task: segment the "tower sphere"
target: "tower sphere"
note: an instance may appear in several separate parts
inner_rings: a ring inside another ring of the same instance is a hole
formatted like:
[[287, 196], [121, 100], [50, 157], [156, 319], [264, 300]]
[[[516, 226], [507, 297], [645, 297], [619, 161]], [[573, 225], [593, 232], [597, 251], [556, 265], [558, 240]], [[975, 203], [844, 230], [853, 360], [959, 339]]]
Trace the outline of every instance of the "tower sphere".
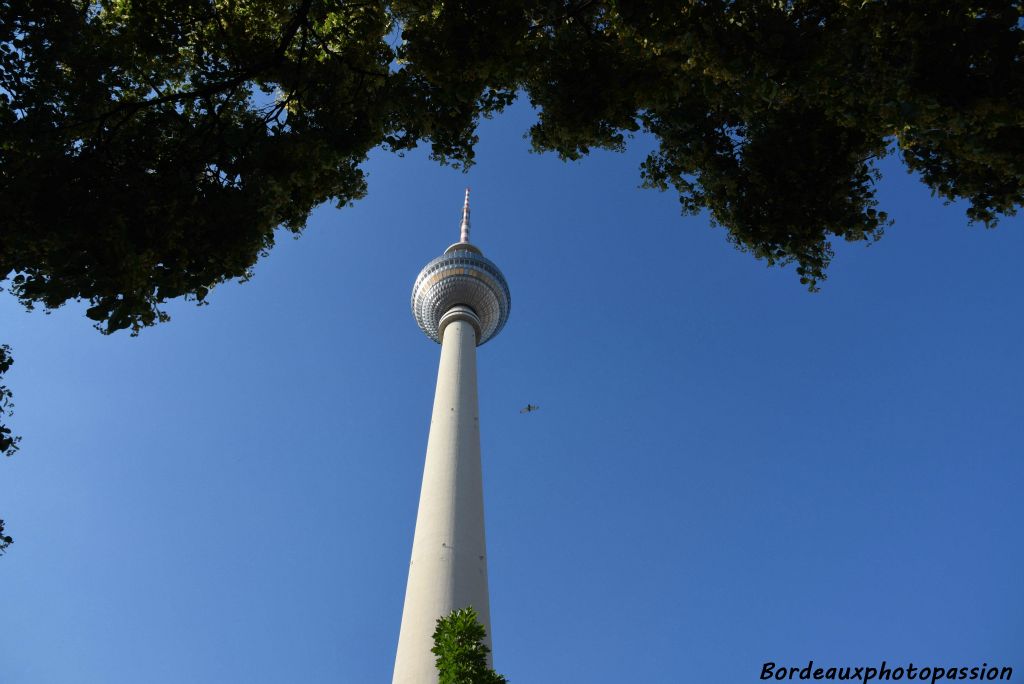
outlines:
[[[461, 240], [447, 248], [443, 254], [429, 262], [420, 272], [414, 283], [411, 299], [412, 312], [420, 328], [434, 341], [440, 343], [445, 325], [456, 318], [468, 319], [476, 329], [477, 345], [482, 345], [500, 332], [509, 317], [511, 302], [510, 290], [502, 273], [494, 263], [484, 257], [478, 247], [469, 243], [469, 191], [467, 188], [461, 227]], [[460, 311], [458, 316], [444, 316], [455, 307], [469, 307], [471, 314]]]
[[420, 328], [434, 341], [440, 343], [443, 330], [440, 326], [442, 317], [451, 309], [459, 305], [469, 307], [479, 320], [477, 327], [477, 346], [482, 345], [500, 332], [509, 317], [511, 302], [510, 290], [503, 275], [496, 265], [481, 254], [479, 249], [468, 243], [456, 243], [447, 249], [444, 254], [430, 261], [421, 271], [414, 283], [411, 300], [412, 312]]

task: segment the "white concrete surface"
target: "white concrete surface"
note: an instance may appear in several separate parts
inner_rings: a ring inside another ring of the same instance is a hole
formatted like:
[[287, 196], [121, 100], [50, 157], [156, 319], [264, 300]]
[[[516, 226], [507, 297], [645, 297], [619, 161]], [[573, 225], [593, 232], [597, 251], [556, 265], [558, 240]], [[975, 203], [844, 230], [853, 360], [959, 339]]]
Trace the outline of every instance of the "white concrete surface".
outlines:
[[456, 609], [471, 606], [476, 610], [490, 640], [490, 625], [479, 430], [476, 367], [476, 331], [469, 320], [455, 320], [444, 327], [440, 361], [404, 607], [392, 684], [438, 684], [432, 638], [437, 619]]

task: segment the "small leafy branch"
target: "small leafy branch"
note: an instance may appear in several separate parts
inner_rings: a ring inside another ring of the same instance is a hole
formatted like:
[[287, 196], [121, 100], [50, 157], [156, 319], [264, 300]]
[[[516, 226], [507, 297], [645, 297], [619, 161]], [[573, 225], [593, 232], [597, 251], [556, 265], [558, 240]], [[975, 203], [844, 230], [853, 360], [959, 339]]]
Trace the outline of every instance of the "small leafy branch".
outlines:
[[4, 521], [0, 518], [0, 555], [4, 554], [9, 546], [13, 543], [13, 538], [10, 536], [4, 534]]
[[460, 610], [455, 610], [446, 617], [438, 619], [436, 629], [433, 636], [435, 644], [431, 651], [437, 656], [436, 664], [439, 674], [439, 684], [506, 684], [508, 680], [503, 676], [493, 671], [487, 664], [487, 656], [490, 650], [485, 643], [486, 631], [477, 618], [477, 614], [471, 606]]
[[[11, 457], [18, 449], [19, 437], [12, 436], [10, 429], [0, 421], [0, 453]], [[12, 392], [4, 385], [0, 385], [0, 419], [11, 416], [13, 412]], [[0, 376], [4, 375], [13, 364], [10, 347], [6, 345], [0, 345]]]

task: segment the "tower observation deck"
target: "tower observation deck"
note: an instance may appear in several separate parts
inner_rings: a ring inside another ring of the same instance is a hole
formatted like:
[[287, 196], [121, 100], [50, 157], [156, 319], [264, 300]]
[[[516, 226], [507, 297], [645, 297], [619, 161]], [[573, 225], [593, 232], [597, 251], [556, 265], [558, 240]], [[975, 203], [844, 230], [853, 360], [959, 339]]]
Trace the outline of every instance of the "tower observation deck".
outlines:
[[476, 375], [476, 347], [494, 338], [504, 326], [511, 310], [511, 293], [500, 269], [469, 242], [470, 223], [469, 192], [467, 188], [459, 240], [423, 268], [414, 283], [411, 300], [412, 313], [423, 333], [442, 346], [394, 673], [393, 684], [437, 684], [436, 658], [431, 651], [436, 621], [456, 609], [473, 607], [491, 640]]
[[503, 275], [495, 264], [483, 256], [479, 248], [469, 243], [469, 192], [467, 189], [462, 222], [462, 240], [448, 247], [442, 255], [430, 261], [421, 271], [414, 283], [411, 300], [412, 312], [417, 324], [435, 342], [441, 343], [445, 315], [456, 307], [468, 307], [476, 317], [477, 345], [482, 345], [500, 332], [508, 319], [511, 303], [510, 291]]

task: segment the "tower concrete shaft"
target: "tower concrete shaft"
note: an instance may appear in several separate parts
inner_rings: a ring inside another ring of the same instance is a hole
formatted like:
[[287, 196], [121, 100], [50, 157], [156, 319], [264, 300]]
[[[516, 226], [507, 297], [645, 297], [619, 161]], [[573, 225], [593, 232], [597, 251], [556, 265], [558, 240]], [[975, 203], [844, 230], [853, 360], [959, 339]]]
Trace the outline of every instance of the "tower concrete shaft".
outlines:
[[469, 307], [455, 306], [439, 319], [441, 352], [410, 566], [393, 679], [393, 684], [437, 684], [436, 656], [431, 652], [437, 620], [454, 610], [472, 606], [487, 632], [490, 647], [490, 625], [477, 392], [476, 351], [480, 321]]

